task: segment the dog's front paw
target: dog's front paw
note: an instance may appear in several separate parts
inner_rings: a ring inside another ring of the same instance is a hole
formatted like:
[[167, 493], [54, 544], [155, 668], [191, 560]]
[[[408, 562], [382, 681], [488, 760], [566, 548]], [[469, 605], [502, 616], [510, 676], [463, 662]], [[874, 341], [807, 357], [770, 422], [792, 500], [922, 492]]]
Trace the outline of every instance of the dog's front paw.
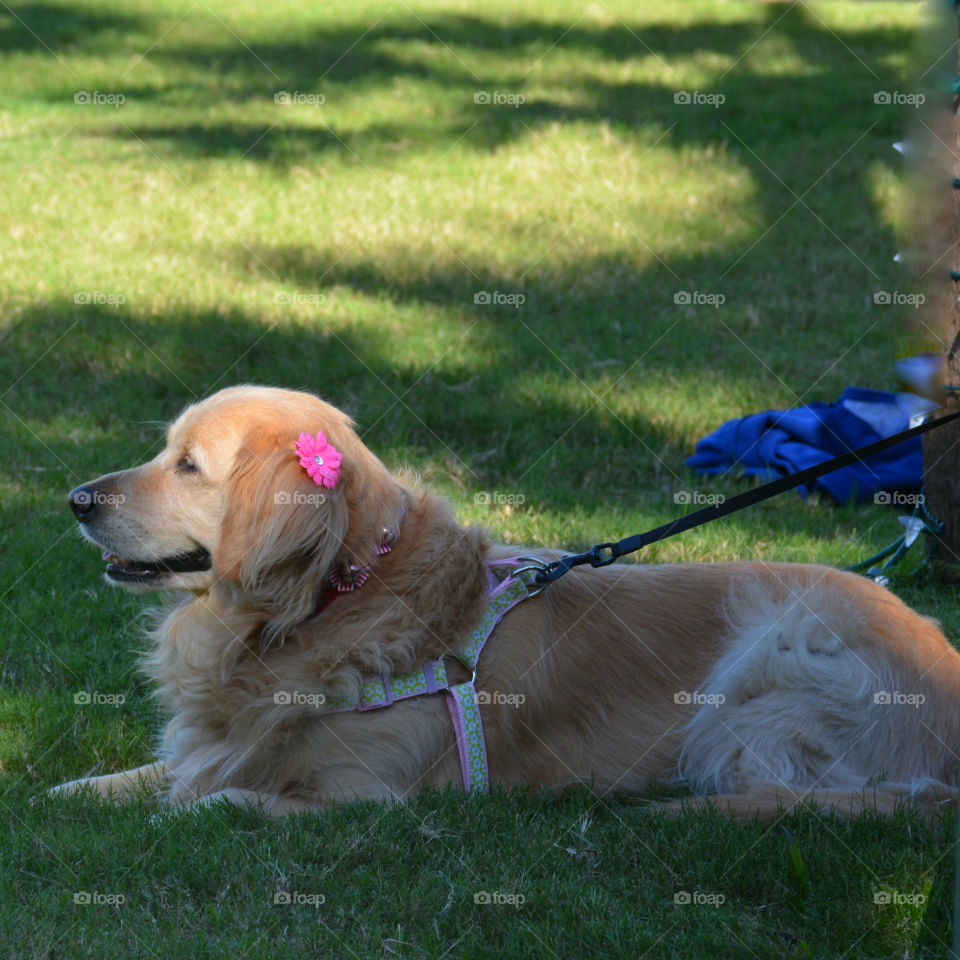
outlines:
[[47, 790], [46, 795], [50, 797], [73, 795], [80, 793], [90, 793], [96, 795], [100, 792], [97, 787], [96, 778], [80, 778], [59, 784]]
[[144, 790], [158, 787], [164, 777], [164, 766], [160, 761], [132, 769], [110, 774], [73, 780], [53, 787], [48, 792], [48, 796], [69, 795], [80, 793], [87, 793], [107, 799], [118, 801], [127, 799]]

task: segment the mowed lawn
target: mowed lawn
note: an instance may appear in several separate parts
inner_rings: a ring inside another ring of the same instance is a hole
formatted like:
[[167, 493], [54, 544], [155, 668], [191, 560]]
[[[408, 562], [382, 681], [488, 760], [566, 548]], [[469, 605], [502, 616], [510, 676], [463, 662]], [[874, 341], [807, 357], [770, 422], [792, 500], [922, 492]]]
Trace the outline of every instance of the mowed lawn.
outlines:
[[[79, 541], [64, 497], [74, 484], [151, 457], [160, 446], [164, 423], [188, 403], [230, 383], [255, 382], [314, 390], [352, 414], [365, 441], [391, 467], [410, 470], [503, 541], [578, 549], [654, 526], [686, 509], [675, 498], [744, 490], [744, 480], [700, 481], [682, 467], [696, 439], [735, 415], [837, 397], [847, 384], [889, 389], [908, 308], [873, 303], [874, 293], [904, 288], [894, 257], [903, 220], [904, 160], [890, 148], [908, 126], [908, 107], [874, 102], [877, 92], [910, 91], [911, 47], [922, 9], [905, 3], [572, 2], [155, 1], [51, 3], [0, 2], [0, 557], [0, 805], [0, 954], [27, 958], [494, 957], [858, 958], [947, 955], [952, 895], [953, 824], [927, 828], [909, 816], [847, 823], [805, 812], [767, 829], [700, 815], [667, 820], [646, 802], [523, 793], [466, 798], [453, 791], [422, 795], [395, 809], [364, 805], [273, 821], [230, 808], [174, 817], [149, 800], [122, 808], [44, 797], [55, 782], [146, 762], [164, 718], [137, 670], [143, 600], [106, 588], [97, 551]], [[897, 509], [842, 507], [790, 495], [649, 549], [638, 562], [749, 559], [855, 563], [898, 536]], [[960, 635], [953, 591], [899, 581], [894, 589]], [[952, 71], [949, 35], [940, 70]]]

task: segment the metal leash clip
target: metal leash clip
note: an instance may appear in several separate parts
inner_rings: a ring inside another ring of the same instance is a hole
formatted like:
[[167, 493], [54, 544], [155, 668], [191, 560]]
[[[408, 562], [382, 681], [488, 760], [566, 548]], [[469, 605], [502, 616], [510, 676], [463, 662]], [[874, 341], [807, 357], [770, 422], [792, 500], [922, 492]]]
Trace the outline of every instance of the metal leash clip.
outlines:
[[608, 542], [596, 545], [587, 552], [582, 554], [566, 556], [537, 568], [539, 571], [536, 579], [537, 583], [544, 585], [558, 579], [572, 567], [587, 564], [595, 568], [606, 566], [613, 563], [622, 553], [619, 543]]
[[510, 575], [512, 577], [522, 577], [523, 574], [532, 571], [536, 571], [538, 576], [533, 582], [538, 585], [536, 589], [530, 590], [530, 583], [526, 584], [528, 588], [528, 597], [532, 597], [537, 595], [542, 592], [546, 582], [540, 579], [541, 576], [549, 573], [552, 565], [541, 558], [530, 556], [520, 556], [516, 559], [523, 561], [524, 565], [513, 570]]

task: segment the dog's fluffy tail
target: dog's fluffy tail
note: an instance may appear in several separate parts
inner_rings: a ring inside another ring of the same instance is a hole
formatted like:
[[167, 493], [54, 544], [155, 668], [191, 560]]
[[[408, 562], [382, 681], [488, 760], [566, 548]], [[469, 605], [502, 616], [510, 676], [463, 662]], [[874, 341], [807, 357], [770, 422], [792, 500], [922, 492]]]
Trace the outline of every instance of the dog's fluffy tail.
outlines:
[[800, 589], [797, 585], [743, 582], [729, 597], [726, 612], [729, 633], [726, 648], [702, 684], [703, 702], [688, 725], [678, 770], [683, 778], [706, 796], [686, 805], [710, 805], [742, 819], [768, 819], [803, 804], [849, 816], [871, 810], [887, 816], [900, 804], [910, 805], [927, 817], [956, 803], [960, 658], [948, 645], [934, 622], [918, 617], [893, 596], [869, 581], [832, 571]]

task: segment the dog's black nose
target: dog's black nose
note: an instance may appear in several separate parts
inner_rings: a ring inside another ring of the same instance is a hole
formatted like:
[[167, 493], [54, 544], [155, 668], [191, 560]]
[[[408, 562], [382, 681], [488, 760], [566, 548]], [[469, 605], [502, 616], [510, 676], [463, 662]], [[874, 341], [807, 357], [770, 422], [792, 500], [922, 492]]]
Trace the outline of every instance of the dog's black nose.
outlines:
[[91, 512], [95, 504], [95, 492], [90, 486], [84, 485], [71, 490], [68, 497], [70, 506], [77, 518], [81, 523], [88, 519]]

